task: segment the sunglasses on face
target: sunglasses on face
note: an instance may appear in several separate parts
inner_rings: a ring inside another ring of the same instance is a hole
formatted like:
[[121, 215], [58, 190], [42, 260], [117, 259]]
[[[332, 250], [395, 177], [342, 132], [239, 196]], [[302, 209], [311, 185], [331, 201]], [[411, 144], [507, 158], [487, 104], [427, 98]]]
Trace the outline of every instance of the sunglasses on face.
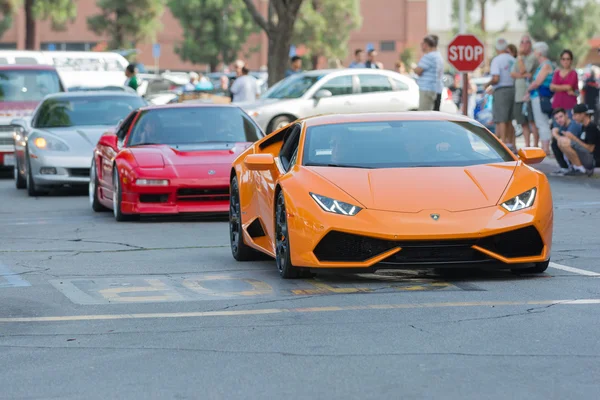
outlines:
[[569, 58], [561, 58], [562, 61], [570, 61], [573, 59]]

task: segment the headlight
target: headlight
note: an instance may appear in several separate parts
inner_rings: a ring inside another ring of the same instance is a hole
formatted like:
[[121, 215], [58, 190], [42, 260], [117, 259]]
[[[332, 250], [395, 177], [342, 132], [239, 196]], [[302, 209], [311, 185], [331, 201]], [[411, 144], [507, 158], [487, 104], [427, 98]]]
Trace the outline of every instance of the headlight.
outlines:
[[536, 190], [537, 189], [533, 188], [529, 190], [503, 203], [502, 202], [502, 207], [511, 212], [521, 210], [530, 207], [533, 203], [535, 199], [536, 194]]
[[311, 196], [323, 210], [329, 212], [344, 215], [355, 216], [362, 208], [354, 205], [336, 200], [331, 198], [316, 194], [310, 193]]
[[51, 138], [41, 137], [37, 137], [33, 139], [33, 143], [37, 148], [41, 150], [58, 151], [68, 151], [69, 149], [67, 145], [63, 142], [59, 140]]
[[137, 185], [148, 186], [168, 186], [169, 184], [169, 180], [155, 179], [137, 179], [136, 182]]

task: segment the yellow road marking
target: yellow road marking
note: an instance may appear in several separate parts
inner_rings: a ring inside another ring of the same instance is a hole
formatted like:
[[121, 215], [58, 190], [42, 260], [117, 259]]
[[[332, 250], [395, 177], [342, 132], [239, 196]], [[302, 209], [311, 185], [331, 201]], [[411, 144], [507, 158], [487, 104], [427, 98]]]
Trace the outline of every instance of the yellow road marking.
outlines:
[[398, 309], [436, 308], [447, 307], [466, 307], [509, 306], [538, 305], [567, 305], [600, 304], [600, 299], [566, 299], [564, 300], [505, 301], [444, 302], [434, 303], [417, 303], [344, 306], [335, 306], [300, 308], [287, 308], [244, 310], [236, 310], [193, 312], [159, 313], [113, 314], [60, 316], [42, 317], [18, 317], [0, 318], [0, 323], [23, 322], [60, 322], [77, 321], [143, 319], [162, 318], [195, 318], [219, 316], [237, 316], [260, 315], [284, 313], [338, 312], [342, 311], [365, 310]]
[[[124, 302], [128, 303], [137, 302], [151, 302], [166, 301], [183, 300], [183, 297], [177, 293], [169, 290], [171, 289], [158, 279], [144, 279], [150, 286], [124, 287], [111, 288], [100, 290], [98, 293], [111, 302]], [[155, 292], [161, 292], [162, 295], [157, 294], [156, 296], [121, 296], [121, 294], [128, 293], [140, 293]]]
[[[185, 279], [182, 283], [183, 286], [193, 291], [203, 294], [226, 297], [229, 296], [251, 296], [266, 295], [272, 293], [273, 291], [272, 287], [266, 283], [255, 279], [247, 278], [238, 278], [225, 275], [213, 275], [200, 278], [191, 278]], [[209, 281], [226, 281], [224, 280], [236, 281], [240, 281], [248, 284], [252, 286], [252, 290], [248, 290], [236, 292], [220, 292], [204, 287], [200, 282]]]

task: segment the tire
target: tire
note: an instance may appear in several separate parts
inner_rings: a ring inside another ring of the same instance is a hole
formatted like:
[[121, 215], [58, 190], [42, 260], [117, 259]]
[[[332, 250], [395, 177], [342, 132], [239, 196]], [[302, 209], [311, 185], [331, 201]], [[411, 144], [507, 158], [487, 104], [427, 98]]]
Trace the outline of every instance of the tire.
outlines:
[[99, 181], [96, 169], [96, 162], [92, 161], [90, 172], [90, 180], [88, 192], [89, 196], [90, 204], [94, 212], [98, 212], [107, 211], [108, 209], [100, 203], [98, 195], [99, 187]]
[[27, 183], [26, 179], [20, 172], [20, 167], [19, 163], [17, 158], [17, 160], [14, 167], [14, 175], [15, 185], [17, 189], [24, 189], [27, 187]]
[[283, 191], [280, 191], [277, 197], [276, 203], [275, 222], [275, 237], [276, 263], [280, 276], [285, 279], [295, 279], [303, 277], [305, 275], [303, 269], [294, 267], [291, 261], [291, 253], [289, 237], [288, 224], [284, 195]]
[[120, 222], [136, 220], [138, 216], [133, 214], [123, 214], [121, 210], [122, 206], [122, 191], [118, 172], [116, 167], [113, 171], [113, 213], [116, 221]]
[[27, 151], [25, 156], [27, 165], [26, 184], [28, 196], [35, 197], [43, 195], [48, 194], [49, 190], [47, 189], [42, 189], [38, 186], [35, 183], [31, 166], [31, 164], [28, 152]]
[[260, 257], [260, 253], [259, 253], [245, 243], [243, 237], [243, 232], [241, 216], [241, 208], [239, 196], [239, 189], [237, 181], [237, 177], [234, 177], [230, 183], [230, 196], [229, 219], [230, 244], [232, 255], [236, 261], [251, 261], [256, 260]]
[[544, 273], [547, 269], [549, 265], [550, 261], [551, 260], [547, 260], [547, 261], [536, 263], [534, 267], [527, 268], [521, 269], [513, 269], [512, 272], [518, 274], [537, 274]]
[[284, 116], [279, 116], [275, 118], [270, 122], [269, 127], [269, 133], [274, 131], [292, 122], [292, 120], [290, 117], [283, 115]]

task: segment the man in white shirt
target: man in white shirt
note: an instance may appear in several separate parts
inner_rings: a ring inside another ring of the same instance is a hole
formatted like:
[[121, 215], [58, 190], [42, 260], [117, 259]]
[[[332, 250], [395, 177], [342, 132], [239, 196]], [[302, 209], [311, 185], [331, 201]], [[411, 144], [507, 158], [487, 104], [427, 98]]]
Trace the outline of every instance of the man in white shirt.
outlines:
[[508, 47], [508, 43], [504, 38], [499, 38], [496, 43], [496, 48], [498, 55], [491, 61], [490, 70], [492, 77], [486, 88], [493, 85], [493, 117], [496, 124], [496, 134], [500, 140], [510, 147], [512, 147], [512, 138], [507, 137], [509, 132], [509, 125], [512, 124], [515, 95], [515, 82], [511, 75], [515, 59], [510, 53]]
[[231, 101], [234, 103], [255, 101], [258, 98], [260, 93], [256, 78], [250, 75], [249, 76], [249, 71], [246, 67], [242, 67], [242, 75], [235, 79], [235, 80], [231, 86], [230, 91], [233, 96]]

